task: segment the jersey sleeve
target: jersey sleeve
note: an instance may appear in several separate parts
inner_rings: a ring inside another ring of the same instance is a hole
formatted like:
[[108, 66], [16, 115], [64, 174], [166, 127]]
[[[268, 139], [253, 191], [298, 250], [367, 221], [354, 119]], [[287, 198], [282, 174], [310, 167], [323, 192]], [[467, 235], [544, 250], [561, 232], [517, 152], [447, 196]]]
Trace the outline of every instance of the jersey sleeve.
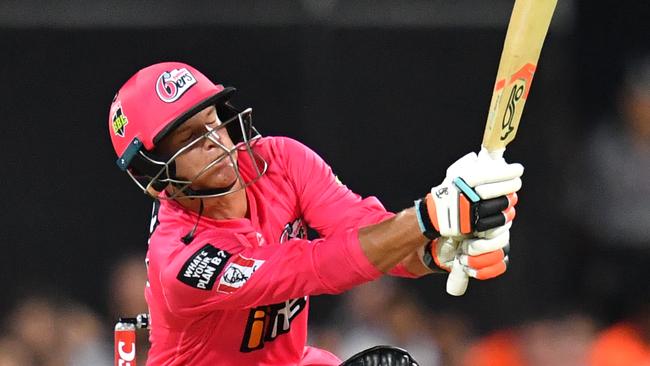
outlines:
[[298, 201], [303, 217], [311, 228], [315, 229], [321, 236], [326, 237], [339, 230], [344, 230], [354, 227], [360, 227], [380, 222], [394, 215], [386, 210], [378, 199], [374, 197], [363, 199], [340, 182], [325, 161], [313, 151], [304, 145], [290, 138], [283, 137], [278, 139], [277, 148], [286, 173], [298, 196]]
[[[188, 316], [221, 309], [239, 309], [271, 304], [310, 295], [340, 293], [362, 283], [376, 279], [382, 275], [368, 260], [358, 243], [357, 230], [353, 229], [330, 237], [313, 241], [294, 239], [281, 244], [273, 244], [255, 247], [242, 235], [233, 233], [231, 237], [218, 238], [209, 243], [203, 242], [188, 246], [175, 256], [171, 263], [160, 273], [164, 299], [170, 311], [180, 316]], [[242, 243], [233, 245], [234, 240]]]
[[[381, 222], [394, 216], [394, 213], [388, 212], [376, 197], [369, 197], [364, 199], [341, 183], [333, 173], [331, 167], [315, 152], [296, 140], [284, 137], [279, 139], [279, 149], [281, 149], [286, 171], [298, 194], [300, 208], [304, 218], [310, 227], [317, 231], [321, 236], [326, 237], [338, 231], [362, 227]], [[388, 273], [392, 276], [412, 278], [418, 277], [411, 273], [400, 263]]]

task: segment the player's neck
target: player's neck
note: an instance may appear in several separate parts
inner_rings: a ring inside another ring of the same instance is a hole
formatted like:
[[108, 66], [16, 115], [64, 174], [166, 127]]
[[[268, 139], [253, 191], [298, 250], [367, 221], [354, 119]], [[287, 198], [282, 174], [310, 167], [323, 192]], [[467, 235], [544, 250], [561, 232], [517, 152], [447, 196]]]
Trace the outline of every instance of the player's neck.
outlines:
[[248, 203], [245, 189], [242, 189], [223, 196], [199, 199], [181, 199], [176, 201], [186, 209], [199, 213], [197, 212], [201, 211], [201, 200], [203, 203], [203, 209], [200, 216], [208, 217], [219, 220], [226, 219], [234, 219], [247, 217], [248, 213]]
[[204, 199], [204, 208], [203, 215], [215, 219], [234, 219], [247, 217], [248, 209], [248, 205], [245, 188], [227, 195], [213, 198]]

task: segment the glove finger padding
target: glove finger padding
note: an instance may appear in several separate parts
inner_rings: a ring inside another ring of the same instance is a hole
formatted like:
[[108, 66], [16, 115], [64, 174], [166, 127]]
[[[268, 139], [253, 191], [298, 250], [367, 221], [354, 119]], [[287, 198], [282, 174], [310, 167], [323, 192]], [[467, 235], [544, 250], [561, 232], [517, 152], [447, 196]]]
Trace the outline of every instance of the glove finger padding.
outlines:
[[476, 208], [476, 214], [480, 217], [485, 217], [499, 213], [505, 210], [510, 207], [512, 207], [518, 202], [518, 197], [516, 193], [511, 193], [511, 194], [498, 197], [497, 198], [487, 199], [480, 201]]
[[463, 265], [463, 270], [468, 276], [482, 280], [496, 277], [505, 272], [508, 264], [509, 238], [509, 232], [512, 222], [510, 222], [505, 225], [497, 228], [480, 233], [484, 237], [480, 238], [465, 239], [460, 246], [459, 262]]
[[506, 195], [516, 192], [521, 188], [522, 184], [521, 178], [517, 177], [512, 179], [491, 183], [484, 184], [473, 186], [477, 194], [484, 200]]
[[516, 180], [524, 174], [524, 167], [520, 164], [516, 163], [510, 164], [506, 164], [505, 161], [493, 160], [488, 158], [487, 160], [482, 159], [478, 159], [479, 163], [476, 168], [460, 176], [472, 187], [478, 187], [484, 185], [489, 185], [495, 183], [507, 181]]
[[501, 249], [507, 246], [509, 242], [510, 235], [508, 230], [506, 230], [493, 237], [485, 238], [476, 238], [464, 240], [461, 246], [461, 250], [463, 254], [467, 254], [471, 256], [479, 255]]
[[[488, 230], [503, 225], [513, 220], [516, 212], [514, 206], [518, 201], [518, 196], [514, 193], [482, 201], [462, 179], [456, 179], [453, 184], [459, 190], [450, 196], [449, 189], [439, 190], [433, 194], [427, 194], [424, 200], [416, 201], [416, 207], [419, 211], [421, 202], [425, 202], [427, 220], [431, 222], [436, 230], [443, 236], [450, 236], [465, 235]], [[453, 201], [456, 196], [457, 205], [448, 205], [449, 200]], [[437, 206], [447, 206], [447, 210], [439, 211]]]
[[513, 224], [512, 222], [509, 222], [502, 226], [500, 226], [495, 228], [480, 232], [476, 232], [475, 235], [476, 238], [489, 239], [491, 239], [503, 234], [505, 231], [509, 231]]
[[504, 249], [501, 249], [479, 255], [475, 256], [464, 255], [460, 255], [459, 258], [460, 263], [470, 268], [478, 270], [485, 268], [490, 267], [503, 261], [506, 255]]
[[474, 226], [474, 230], [478, 232], [482, 232], [502, 226], [513, 221], [516, 215], [516, 211], [514, 207], [511, 207], [506, 210], [496, 215], [486, 217], [482, 217], [477, 220]]
[[455, 177], [461, 176], [469, 185], [473, 187], [484, 184], [498, 182], [513, 179], [519, 177], [523, 174], [524, 169], [522, 165], [518, 163], [506, 163], [504, 159], [492, 159], [487, 152], [481, 151], [478, 156], [475, 152], [471, 152], [454, 162], [447, 170], [445, 175]]
[[507, 256], [498, 262], [490, 266], [478, 269], [472, 268], [467, 266], [463, 266], [463, 269], [468, 276], [481, 280], [491, 279], [500, 275], [504, 273], [507, 270], [508, 258]]

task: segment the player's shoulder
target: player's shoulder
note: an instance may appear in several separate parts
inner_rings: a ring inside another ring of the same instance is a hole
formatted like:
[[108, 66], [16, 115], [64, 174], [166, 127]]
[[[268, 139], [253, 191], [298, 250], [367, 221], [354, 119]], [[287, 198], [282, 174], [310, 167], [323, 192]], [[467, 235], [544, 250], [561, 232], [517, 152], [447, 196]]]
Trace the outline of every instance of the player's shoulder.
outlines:
[[301, 150], [308, 149], [305, 145], [299, 141], [290, 137], [282, 136], [266, 136], [261, 138], [257, 144], [258, 145], [263, 148], [272, 150], [275, 152], [290, 151]]
[[314, 152], [304, 144], [297, 140], [289, 137], [281, 136], [270, 136], [259, 139], [254, 150], [269, 162], [271, 166], [286, 167], [293, 163], [299, 163], [309, 159], [314, 156]]
[[232, 243], [203, 241], [186, 247], [182, 254], [175, 260], [170, 268], [165, 274], [164, 278], [174, 281], [180, 286], [187, 286], [201, 290], [211, 290], [217, 278], [230, 258], [237, 252], [241, 251], [237, 245], [232, 246]]
[[247, 220], [230, 220], [223, 222], [217, 222], [205, 217], [200, 218], [194, 213], [181, 208], [177, 203], [166, 201], [160, 204], [160, 209], [154, 213], [149, 241], [149, 251], [159, 262], [164, 267], [171, 265], [176, 262], [181, 262], [192, 256], [203, 247], [210, 246], [236, 253], [242, 250], [247, 245], [246, 240], [239, 238], [252, 230]]
[[161, 280], [165, 286], [185, 288], [190, 287], [202, 290], [210, 290], [221, 271], [231, 257], [240, 253], [244, 250], [247, 244], [241, 242], [245, 239], [238, 238], [237, 233], [225, 233], [221, 235], [198, 237], [190, 243], [173, 245], [166, 258], [158, 258], [164, 262], [161, 266]]

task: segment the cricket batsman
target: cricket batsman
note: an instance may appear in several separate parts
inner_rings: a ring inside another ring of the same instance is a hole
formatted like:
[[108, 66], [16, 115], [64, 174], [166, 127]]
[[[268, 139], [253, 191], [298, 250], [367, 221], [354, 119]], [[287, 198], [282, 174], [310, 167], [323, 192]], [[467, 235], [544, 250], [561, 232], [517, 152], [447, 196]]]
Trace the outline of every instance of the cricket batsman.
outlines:
[[[252, 109], [239, 109], [228, 101], [236, 89], [216, 84], [190, 65], [177, 62], [153, 64], [137, 72], [119, 89], [110, 106], [109, 131], [119, 167], [154, 201], [146, 262], [148, 274], [145, 295], [150, 310], [150, 348], [147, 365], [301, 366], [352, 365], [365, 366], [418, 365], [406, 351], [390, 347], [373, 347], [344, 362], [330, 352], [306, 345], [309, 295], [338, 294], [384, 275], [416, 278], [433, 273], [447, 273], [456, 261], [470, 277], [486, 280], [503, 274], [508, 264], [507, 249], [523, 167], [500, 160], [481, 161], [474, 152], [464, 156], [448, 167], [445, 179], [400, 213], [388, 212], [376, 197], [362, 198], [338, 181], [325, 161], [306, 146], [288, 137], [262, 137], [252, 125]], [[318, 231], [319, 239], [307, 240], [306, 226]], [[432, 136], [430, 151], [435, 151], [437, 141], [445, 136]]]

